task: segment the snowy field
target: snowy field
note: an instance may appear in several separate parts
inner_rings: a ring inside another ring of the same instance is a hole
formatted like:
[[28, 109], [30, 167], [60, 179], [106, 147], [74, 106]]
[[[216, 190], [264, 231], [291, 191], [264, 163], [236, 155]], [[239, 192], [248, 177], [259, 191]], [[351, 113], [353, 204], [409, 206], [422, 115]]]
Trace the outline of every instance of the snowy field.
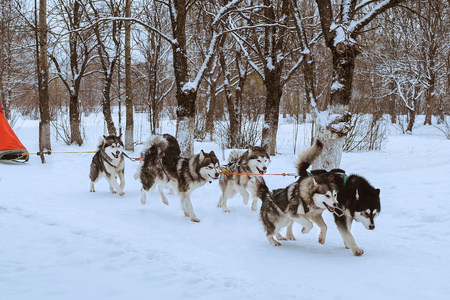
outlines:
[[[223, 213], [216, 205], [219, 198], [218, 182], [206, 185], [192, 193], [193, 209], [202, 222], [194, 223], [184, 216], [178, 196], [168, 195], [170, 206], [163, 205], [156, 191], [149, 192], [146, 206], [140, 204], [140, 183], [132, 179], [138, 163], [126, 161], [125, 197], [111, 194], [106, 180], [102, 179], [96, 186], [97, 193], [89, 193], [89, 168], [92, 154], [51, 154], [43, 166], [35, 155], [25, 164], [0, 163], [0, 299], [8, 300], [121, 299], [394, 299], [449, 299], [450, 241], [450, 143], [439, 130], [431, 126], [418, 126], [410, 136], [389, 127], [388, 138], [380, 152], [344, 153], [341, 167], [349, 173], [356, 173], [365, 177], [376, 187], [381, 189], [382, 208], [374, 231], [368, 231], [359, 223], [354, 223], [353, 232], [358, 244], [366, 252], [360, 257], [355, 257], [345, 248], [330, 213], [323, 212], [329, 229], [325, 245], [317, 243], [319, 229], [315, 226], [307, 235], [302, 235], [300, 224], [293, 225], [297, 241], [282, 242], [282, 248], [268, 244], [259, 215], [243, 204], [239, 195], [227, 202], [232, 213]], [[272, 158], [269, 173], [294, 172], [293, 125], [283, 121], [280, 127], [278, 145], [280, 154]], [[83, 121], [87, 139], [82, 147], [64, 145], [61, 141], [52, 140], [53, 152], [94, 150], [104, 129], [101, 115], [92, 115]], [[18, 121], [13, 129], [31, 153], [38, 150], [38, 121]], [[294, 181], [292, 177], [271, 176], [265, 178], [271, 188], [283, 187]], [[222, 152], [216, 143], [195, 143], [196, 152], [214, 150], [222, 161]], [[300, 128], [297, 151], [305, 149], [307, 142], [303, 135], [310, 130]], [[147, 139], [145, 126], [136, 126], [137, 139]], [[174, 123], [166, 125], [164, 132], [174, 133]], [[135, 153], [127, 153], [138, 157], [140, 150], [137, 146]], [[419, 117], [417, 125], [424, 121]]]

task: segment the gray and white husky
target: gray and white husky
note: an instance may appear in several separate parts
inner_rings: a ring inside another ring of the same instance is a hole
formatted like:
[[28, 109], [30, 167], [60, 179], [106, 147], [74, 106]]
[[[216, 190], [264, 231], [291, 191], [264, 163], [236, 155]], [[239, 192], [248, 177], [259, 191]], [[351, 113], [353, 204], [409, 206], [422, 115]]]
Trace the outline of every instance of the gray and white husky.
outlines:
[[[227, 200], [232, 197], [238, 192], [242, 195], [244, 204], [248, 203], [250, 196], [247, 190], [248, 188], [252, 197], [252, 210], [257, 211], [257, 203], [255, 179], [260, 176], [255, 174], [259, 174], [263, 175], [267, 172], [267, 168], [270, 163], [270, 157], [264, 147], [252, 147], [248, 150], [244, 152], [236, 150], [232, 152], [229, 157], [229, 163], [224, 167], [232, 172], [230, 173], [248, 174], [252, 174], [254, 175], [237, 175], [228, 173], [224, 173], [220, 178], [219, 183], [222, 192], [217, 206], [222, 208], [223, 212], [231, 212], [227, 207]], [[260, 180], [265, 180], [261, 178]]]
[[[95, 192], [95, 183], [103, 176], [105, 176], [109, 183], [111, 193], [117, 193], [121, 196], [125, 195], [124, 190], [125, 183], [124, 172], [125, 165], [124, 158], [124, 146], [120, 136], [111, 135], [109, 136], [104, 136], [99, 145], [98, 150], [93, 157], [90, 168], [90, 192]], [[118, 182], [118, 177], [120, 180], [120, 185]]]
[[[277, 240], [295, 240], [292, 229], [294, 221], [303, 226], [302, 233], [307, 234], [313, 227], [313, 222], [317, 224], [320, 228], [319, 243], [323, 244], [325, 242], [327, 227], [322, 216], [322, 212], [326, 209], [333, 213], [337, 204], [337, 196], [338, 188], [334, 181], [334, 177], [329, 174], [323, 174], [311, 176], [307, 176], [307, 169], [320, 154], [323, 149], [323, 145], [318, 139], [314, 145], [299, 155], [297, 163], [297, 171], [300, 177], [297, 181], [284, 188], [275, 190], [271, 192], [265, 183], [259, 180], [257, 182], [257, 195], [262, 201], [262, 205], [260, 211], [260, 217], [265, 229], [267, 239], [272, 245], [281, 246], [281, 244], [272, 236], [276, 235]], [[287, 226], [286, 237], [284, 237], [279, 233], [280, 229]]]
[[173, 189], [180, 196], [183, 210], [186, 217], [190, 217], [191, 221], [198, 222], [200, 221], [194, 213], [190, 198], [190, 195], [192, 191], [202, 186], [206, 183], [219, 178], [220, 170], [219, 161], [213, 151], [205, 153], [202, 149], [200, 153], [189, 158], [184, 158], [179, 156], [179, 144], [173, 136], [167, 134], [162, 136], [154, 136], [149, 140], [147, 149], [143, 151], [142, 155], [143, 159], [142, 165], [138, 169], [138, 174], [142, 184], [141, 193], [141, 203], [146, 204], [146, 193], [156, 185], [158, 188], [163, 202], [168, 205], [168, 201], [162, 190], [167, 187]]

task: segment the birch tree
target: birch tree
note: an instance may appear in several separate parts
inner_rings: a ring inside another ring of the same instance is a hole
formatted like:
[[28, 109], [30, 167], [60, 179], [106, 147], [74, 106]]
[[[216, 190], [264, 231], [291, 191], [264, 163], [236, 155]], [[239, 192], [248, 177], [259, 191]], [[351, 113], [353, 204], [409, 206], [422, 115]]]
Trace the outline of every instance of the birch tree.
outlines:
[[49, 97], [49, 76], [47, 36], [47, 0], [40, 0], [39, 5], [39, 42], [38, 71], [39, 109], [40, 113], [39, 134], [39, 152], [41, 152], [41, 162], [45, 163], [44, 155], [42, 153], [46, 150], [51, 150], [50, 118]]

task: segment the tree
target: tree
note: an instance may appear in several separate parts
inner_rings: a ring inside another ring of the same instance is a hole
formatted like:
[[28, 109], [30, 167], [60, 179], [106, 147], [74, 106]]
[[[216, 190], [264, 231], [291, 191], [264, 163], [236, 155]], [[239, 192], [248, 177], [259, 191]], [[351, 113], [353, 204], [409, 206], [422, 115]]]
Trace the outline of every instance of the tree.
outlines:
[[[131, 71], [131, 20], [125, 20], [125, 87], [126, 93], [125, 97], [126, 109], [126, 117], [125, 140], [125, 149], [132, 151], [134, 150], [134, 141], [133, 130], [134, 126], [133, 117], [133, 105], [131, 89], [132, 88], [131, 77], [132, 76]], [[131, 18], [131, 0], [126, 0], [125, 9], [125, 18]]]
[[176, 99], [178, 104], [177, 111], [177, 138], [181, 147], [182, 155], [189, 156], [193, 154], [193, 143], [195, 120], [195, 103], [200, 82], [206, 72], [211, 66], [218, 43], [220, 41], [221, 29], [220, 25], [221, 19], [229, 13], [241, 0], [234, 0], [227, 2], [222, 6], [219, 4], [210, 6], [215, 9], [211, 13], [215, 15], [214, 20], [211, 25], [214, 31], [212, 36], [203, 62], [196, 73], [195, 79], [190, 80], [186, 38], [186, 19], [189, 11], [193, 6], [196, 1], [178, 0], [169, 0], [168, 4], [172, 30], [172, 38], [167, 40], [171, 43], [173, 55], [173, 66], [175, 78]]
[[[139, 73], [140, 82], [145, 86], [146, 94], [146, 104], [149, 108], [150, 126], [150, 130], [154, 135], [159, 127], [159, 121], [164, 99], [165, 99], [174, 86], [174, 79], [169, 68], [169, 59], [170, 49], [169, 45], [160, 34], [145, 27], [145, 30], [136, 32], [134, 40], [140, 53], [144, 58], [144, 62], [134, 69]], [[167, 31], [169, 24], [168, 15], [162, 4], [151, 0], [143, 3], [142, 11], [140, 19], [143, 23], [147, 24], [161, 32]]]
[[340, 0], [339, 10], [336, 14], [333, 10], [332, 0], [316, 0], [323, 35], [326, 45], [332, 53], [333, 70], [330, 97], [327, 109], [325, 113], [334, 117], [329, 118], [322, 115], [316, 121], [318, 138], [323, 141], [325, 146], [323, 153], [312, 166], [316, 168], [330, 169], [339, 167], [345, 137], [350, 129], [351, 114], [349, 112], [349, 105], [352, 98], [352, 86], [354, 74], [355, 60], [362, 50], [359, 46], [357, 41], [371, 21], [389, 9], [400, 4], [403, 0], [364, 1], [350, 0]]
[[[109, 1], [105, 0], [102, 2], [94, 2], [93, 0], [89, 0], [90, 6], [94, 14], [94, 19], [90, 21], [93, 27], [94, 33], [97, 39], [97, 51], [100, 63], [101, 71], [104, 79], [104, 83], [102, 93], [102, 107], [104, 118], [108, 131], [108, 135], [116, 135], [117, 133], [112, 117], [111, 108], [111, 89], [113, 85], [114, 72], [116, 71], [121, 52], [122, 45], [121, 38], [121, 33], [123, 26], [123, 21], [114, 19], [121, 16], [122, 8], [122, 2]], [[110, 22], [100, 22], [101, 19], [109, 16], [113, 17]]]
[[260, 9], [254, 11], [245, 19], [247, 26], [242, 26], [243, 29], [247, 30], [251, 28], [250, 36], [239, 35], [238, 40], [251, 66], [263, 80], [266, 91], [264, 122], [262, 133], [262, 145], [268, 147], [268, 152], [271, 156], [276, 154], [276, 140], [278, 127], [280, 102], [283, 90], [283, 88], [300, 66], [303, 58], [301, 56], [286, 72], [287, 62], [292, 61], [296, 51], [292, 49], [292, 43], [288, 43], [290, 21], [292, 16], [291, 11], [291, 2], [288, 0], [264, 0]]
[[[69, 1], [69, 3], [63, 0], [58, 0], [58, 7], [63, 10], [56, 14], [63, 19], [60, 20], [60, 26], [64, 25], [59, 33], [56, 33], [55, 40], [64, 39], [68, 34], [68, 49], [60, 44], [56, 44], [57, 49], [54, 49], [50, 57], [56, 68], [58, 77], [60, 78], [67, 90], [69, 95], [69, 115], [71, 136], [70, 141], [79, 145], [83, 145], [83, 140], [80, 129], [81, 120], [79, 107], [80, 105], [79, 94], [83, 78], [93, 73], [93, 71], [86, 71], [92, 60], [92, 53], [97, 47], [95, 36], [89, 28], [83, 28], [86, 23], [87, 7], [79, 0]], [[68, 67], [64, 61], [69, 60]]]
[[51, 150], [50, 118], [49, 99], [49, 85], [48, 87], [49, 79], [48, 54], [47, 39], [47, 0], [40, 0], [39, 9], [39, 35], [38, 42], [39, 40], [38, 71], [39, 106], [40, 115], [39, 132], [39, 152], [41, 152], [41, 159], [42, 163], [45, 163], [44, 155], [42, 153], [46, 150]]

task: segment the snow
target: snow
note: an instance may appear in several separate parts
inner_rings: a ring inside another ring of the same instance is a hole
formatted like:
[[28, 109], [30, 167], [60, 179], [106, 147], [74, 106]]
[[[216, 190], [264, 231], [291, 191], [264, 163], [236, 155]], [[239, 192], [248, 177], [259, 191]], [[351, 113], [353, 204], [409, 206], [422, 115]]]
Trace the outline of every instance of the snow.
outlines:
[[[360, 294], [362, 299], [447, 299], [450, 292], [448, 281], [450, 234], [450, 214], [448, 180], [450, 165], [450, 142], [433, 126], [422, 126], [414, 129], [412, 135], [403, 135], [391, 127], [382, 152], [344, 153], [341, 166], [348, 172], [363, 175], [376, 187], [381, 189], [382, 207], [374, 232], [367, 230], [359, 223], [354, 223], [353, 232], [358, 244], [366, 252], [360, 257], [355, 257], [346, 249], [329, 213], [324, 211], [324, 217], [329, 227], [325, 245], [318, 244], [318, 226], [303, 236], [299, 224], [293, 226], [297, 241], [282, 242], [282, 247], [274, 247], [268, 243], [258, 214], [243, 204], [239, 195], [228, 201], [231, 213], [224, 213], [216, 205], [219, 198], [218, 182], [205, 185], [192, 193], [193, 208], [201, 222], [196, 224], [184, 217], [178, 196], [168, 195], [170, 206], [163, 205], [156, 191], [149, 191], [147, 205], [140, 205], [140, 184], [132, 178], [138, 163], [126, 161], [125, 197], [111, 194], [105, 179], [96, 184], [96, 193], [89, 193], [89, 168], [92, 155], [84, 153], [64, 154], [56, 153], [46, 157], [47, 163], [42, 165], [36, 155], [26, 164], [0, 163], [0, 284], [1, 298], [10, 300], [69, 299], [345, 299]], [[277, 156], [272, 157], [269, 173], [295, 172], [293, 149], [293, 125], [280, 119]], [[52, 139], [53, 152], [95, 150], [99, 138], [103, 133], [102, 116], [92, 114], [83, 121], [87, 139], [83, 146], [68, 146]], [[38, 121], [25, 120], [15, 132], [32, 153], [37, 151]], [[265, 178], [271, 188], [283, 187], [294, 181], [293, 177], [272, 176]], [[195, 142], [195, 150], [215, 151], [221, 157], [220, 147], [212, 142]], [[310, 131], [305, 127], [299, 134], [297, 149], [305, 149]], [[165, 131], [174, 134], [174, 122], [164, 124]], [[138, 156], [141, 149], [137, 148], [130, 156]], [[145, 141], [146, 135], [134, 139]], [[418, 117], [417, 124], [421, 124], [424, 118]], [[226, 150], [227, 158], [231, 150]]]

